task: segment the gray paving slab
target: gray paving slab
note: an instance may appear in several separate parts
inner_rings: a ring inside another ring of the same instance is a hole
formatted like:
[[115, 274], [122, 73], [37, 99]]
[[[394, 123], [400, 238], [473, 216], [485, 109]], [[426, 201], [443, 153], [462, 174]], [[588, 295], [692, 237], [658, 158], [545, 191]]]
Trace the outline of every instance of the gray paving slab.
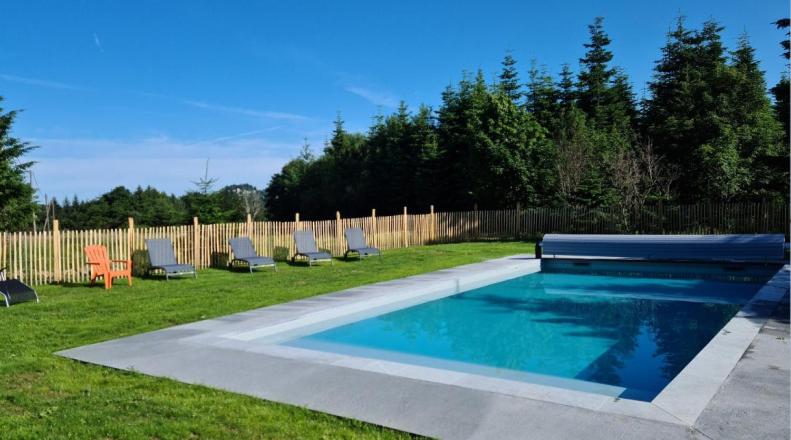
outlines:
[[[788, 427], [788, 338], [778, 340], [776, 333], [788, 334], [787, 322], [777, 318], [767, 321], [769, 304], [775, 305], [788, 291], [788, 282], [777, 276], [729, 325], [733, 331], [718, 336], [706, 349], [709, 357], [682, 372], [682, 378], [666, 400], [671, 411], [653, 402], [639, 402], [595, 394], [462, 373], [440, 374], [444, 371], [317, 352], [297, 356], [271, 343], [281, 334], [270, 329], [292, 332], [343, 319], [357, 319], [374, 310], [397, 308], [500, 279], [538, 271], [538, 261], [525, 256], [515, 256], [362, 287], [68, 350], [58, 354], [85, 362], [198, 384], [299, 406], [429, 436], [453, 439], [486, 438], [593, 439], [651, 439], [746, 438], [739, 435], [758, 432], [766, 436], [788, 433], [775, 425], [781, 422]], [[713, 364], [720, 379], [703, 378], [701, 370]], [[727, 365], [716, 359], [719, 352], [735, 358]], [[759, 431], [749, 424], [772, 426]], [[742, 356], [750, 343], [751, 351]]]
[[696, 423], [696, 428], [712, 438], [727, 440], [734, 439], [787, 439], [791, 437], [791, 407], [789, 403], [791, 399], [791, 347], [789, 343], [789, 324], [788, 319], [789, 305], [787, 300], [779, 305], [775, 314], [764, 326]]

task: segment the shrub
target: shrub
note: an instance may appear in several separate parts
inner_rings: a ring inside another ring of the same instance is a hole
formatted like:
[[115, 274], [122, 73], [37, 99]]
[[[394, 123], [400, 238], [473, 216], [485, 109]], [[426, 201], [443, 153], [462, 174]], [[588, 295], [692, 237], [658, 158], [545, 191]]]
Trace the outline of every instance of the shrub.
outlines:
[[290, 258], [290, 253], [288, 248], [286, 247], [276, 246], [274, 249], [273, 255], [273, 259], [276, 261], [288, 261]]
[[132, 254], [132, 270], [133, 276], [138, 277], [142, 277], [146, 275], [150, 267], [150, 263], [147, 251], [143, 250], [135, 250]]
[[229, 262], [230, 260], [229, 253], [225, 252], [212, 252], [210, 256], [210, 263], [211, 267], [216, 268], [228, 268]]

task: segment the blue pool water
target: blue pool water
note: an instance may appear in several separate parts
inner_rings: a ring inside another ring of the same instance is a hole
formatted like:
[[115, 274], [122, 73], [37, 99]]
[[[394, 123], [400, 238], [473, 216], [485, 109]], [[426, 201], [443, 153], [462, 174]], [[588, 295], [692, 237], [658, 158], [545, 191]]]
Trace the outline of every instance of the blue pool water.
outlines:
[[650, 401], [666, 386], [758, 290], [762, 284], [662, 277], [621, 277], [602, 275], [538, 272], [334, 328], [283, 343], [289, 346], [340, 353], [567, 387], [627, 398]]

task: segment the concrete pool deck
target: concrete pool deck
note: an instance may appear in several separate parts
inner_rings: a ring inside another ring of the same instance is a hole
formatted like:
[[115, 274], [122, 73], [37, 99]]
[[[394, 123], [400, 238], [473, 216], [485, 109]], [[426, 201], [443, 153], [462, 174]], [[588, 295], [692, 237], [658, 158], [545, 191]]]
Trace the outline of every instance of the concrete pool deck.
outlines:
[[538, 271], [540, 262], [529, 256], [513, 256], [356, 288], [64, 351], [60, 355], [90, 363], [217, 388], [299, 406], [419, 434], [443, 438], [745, 438], [781, 438], [789, 436], [789, 369], [788, 318], [776, 312], [787, 310], [789, 267], [782, 268], [653, 402], [641, 402], [580, 391], [471, 374], [272, 345], [293, 335], [363, 318], [511, 277]]

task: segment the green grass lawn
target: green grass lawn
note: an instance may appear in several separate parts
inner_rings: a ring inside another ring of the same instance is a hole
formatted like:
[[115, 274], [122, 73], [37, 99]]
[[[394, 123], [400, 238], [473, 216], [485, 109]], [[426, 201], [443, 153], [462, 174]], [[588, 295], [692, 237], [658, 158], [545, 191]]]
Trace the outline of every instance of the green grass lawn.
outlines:
[[499, 242], [438, 245], [388, 251], [383, 258], [360, 261], [336, 261], [334, 266], [305, 267], [279, 264], [280, 272], [266, 270], [253, 274], [215, 270], [200, 271], [197, 279], [158, 280], [136, 279], [131, 289], [120, 279], [111, 291], [83, 286], [40, 286], [41, 304], [27, 303], [0, 310], [0, 437], [41, 439], [56, 438], [94, 439], [283, 438], [402, 438], [405, 434], [361, 422], [335, 417], [301, 408], [257, 399], [199, 386], [81, 363], [51, 354], [60, 350], [298, 299], [370, 283], [402, 277], [516, 253], [532, 253], [534, 246], [521, 242]]

